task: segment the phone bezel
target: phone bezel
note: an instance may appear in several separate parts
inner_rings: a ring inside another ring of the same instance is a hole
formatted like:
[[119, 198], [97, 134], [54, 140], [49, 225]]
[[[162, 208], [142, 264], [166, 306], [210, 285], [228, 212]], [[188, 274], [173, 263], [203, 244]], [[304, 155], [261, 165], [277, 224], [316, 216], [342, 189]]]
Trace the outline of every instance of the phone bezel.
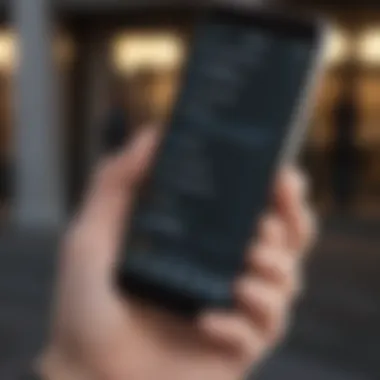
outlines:
[[[301, 144], [308, 128], [308, 119], [312, 102], [314, 90], [323, 70], [324, 56], [324, 47], [329, 28], [327, 24], [319, 20], [305, 19], [287, 15], [281, 12], [262, 9], [233, 6], [229, 5], [216, 4], [212, 6], [204, 7], [200, 13], [201, 18], [219, 15], [234, 17], [241, 22], [250, 23], [255, 22], [266, 28], [273, 26], [282, 33], [285, 29], [303, 37], [311, 39], [315, 47], [315, 52], [312, 58], [308, 76], [305, 82], [304, 89], [296, 102], [297, 106], [289, 124], [287, 136], [282, 149], [276, 159], [274, 172], [277, 172], [279, 167], [288, 162], [292, 162], [298, 154]], [[211, 300], [186, 298], [179, 289], [171, 289], [165, 285], [160, 286], [143, 275], [139, 276], [135, 273], [129, 273], [129, 279], [124, 267], [121, 272], [119, 278], [119, 284], [133, 294], [149, 300], [159, 306], [177, 311], [181, 313], [192, 315], [204, 307], [230, 307], [234, 304], [232, 299], [226, 301], [224, 305], [219, 304], [213, 305]], [[172, 123], [176, 116], [176, 111], [180, 106], [182, 95], [180, 91], [176, 107], [168, 124]], [[183, 71], [181, 84], [187, 83], [189, 72], [189, 65]], [[157, 152], [158, 156], [165, 143], [165, 136]]]

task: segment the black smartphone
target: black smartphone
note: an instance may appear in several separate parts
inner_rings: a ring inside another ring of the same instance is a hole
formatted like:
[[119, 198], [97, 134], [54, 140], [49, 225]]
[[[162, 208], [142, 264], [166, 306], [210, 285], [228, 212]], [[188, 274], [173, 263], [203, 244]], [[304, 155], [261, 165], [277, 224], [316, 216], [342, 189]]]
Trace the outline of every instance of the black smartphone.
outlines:
[[193, 315], [206, 308], [234, 308], [232, 285], [244, 268], [244, 258], [248, 243], [254, 237], [259, 219], [267, 207], [272, 193], [273, 180], [280, 163], [295, 154], [305, 131], [308, 103], [319, 71], [325, 28], [318, 22], [289, 18], [276, 13], [220, 8], [205, 11], [197, 25], [191, 51], [178, 100], [149, 178], [149, 186], [139, 198], [132, 220], [132, 227], [124, 246], [124, 254], [119, 266], [117, 275], [119, 286], [128, 293], [181, 314]]

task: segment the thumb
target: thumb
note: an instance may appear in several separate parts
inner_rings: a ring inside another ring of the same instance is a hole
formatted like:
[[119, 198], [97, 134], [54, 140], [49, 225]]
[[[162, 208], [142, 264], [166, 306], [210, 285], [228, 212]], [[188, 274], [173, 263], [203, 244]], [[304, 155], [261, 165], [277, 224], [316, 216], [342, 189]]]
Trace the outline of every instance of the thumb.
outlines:
[[72, 243], [77, 247], [74, 251], [76, 256], [86, 257], [91, 265], [98, 263], [103, 269], [114, 263], [124, 233], [127, 228], [126, 223], [130, 217], [137, 188], [149, 168], [157, 146], [159, 134], [156, 128], [148, 128], [138, 134], [130, 145], [119, 154], [103, 161], [95, 172], [82, 208], [78, 215], [71, 231], [70, 236], [69, 251]]

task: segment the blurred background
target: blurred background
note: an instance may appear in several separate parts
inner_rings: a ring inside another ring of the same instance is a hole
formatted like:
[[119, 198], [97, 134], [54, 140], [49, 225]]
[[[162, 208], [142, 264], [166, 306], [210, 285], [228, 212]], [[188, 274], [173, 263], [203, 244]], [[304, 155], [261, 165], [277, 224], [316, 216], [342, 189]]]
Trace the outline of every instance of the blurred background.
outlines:
[[[0, 379], [16, 379], [16, 374], [41, 347], [46, 330], [59, 232], [76, 209], [91, 169], [101, 153], [107, 130], [116, 123], [124, 125], [128, 137], [138, 125], [153, 121], [163, 122], [170, 112], [178, 85], [181, 68], [185, 61], [196, 14], [196, 1], [116, 0], [0, 0], [0, 311]], [[380, 222], [380, 11], [362, 6], [351, 10], [344, 4], [326, 7], [315, 1], [302, 2], [303, 9], [325, 14], [333, 23], [324, 55], [324, 76], [319, 84], [309, 132], [300, 160], [311, 180], [311, 199], [321, 219], [321, 235], [307, 265], [307, 286], [305, 296], [298, 306], [293, 328], [285, 344], [262, 370], [261, 379], [376, 379], [380, 370]]]

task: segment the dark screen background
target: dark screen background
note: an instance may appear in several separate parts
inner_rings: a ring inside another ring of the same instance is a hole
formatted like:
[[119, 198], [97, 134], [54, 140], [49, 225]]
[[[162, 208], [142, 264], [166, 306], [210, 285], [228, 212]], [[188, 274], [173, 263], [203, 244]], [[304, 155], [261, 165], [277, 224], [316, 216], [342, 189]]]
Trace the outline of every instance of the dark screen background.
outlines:
[[291, 126], [291, 121], [307, 78], [316, 43], [312, 38], [283, 29], [275, 30], [267, 25], [259, 25], [223, 16], [209, 18], [201, 24], [195, 36], [195, 43], [184, 82], [184, 86], [172, 119], [168, 134], [162, 146], [152, 178], [148, 196], [141, 199], [135, 218], [129, 255], [158, 255], [170, 260], [174, 268], [187, 267], [193, 263], [219, 276], [234, 275], [241, 265], [247, 240], [254, 234], [254, 226], [268, 203], [274, 168]]

